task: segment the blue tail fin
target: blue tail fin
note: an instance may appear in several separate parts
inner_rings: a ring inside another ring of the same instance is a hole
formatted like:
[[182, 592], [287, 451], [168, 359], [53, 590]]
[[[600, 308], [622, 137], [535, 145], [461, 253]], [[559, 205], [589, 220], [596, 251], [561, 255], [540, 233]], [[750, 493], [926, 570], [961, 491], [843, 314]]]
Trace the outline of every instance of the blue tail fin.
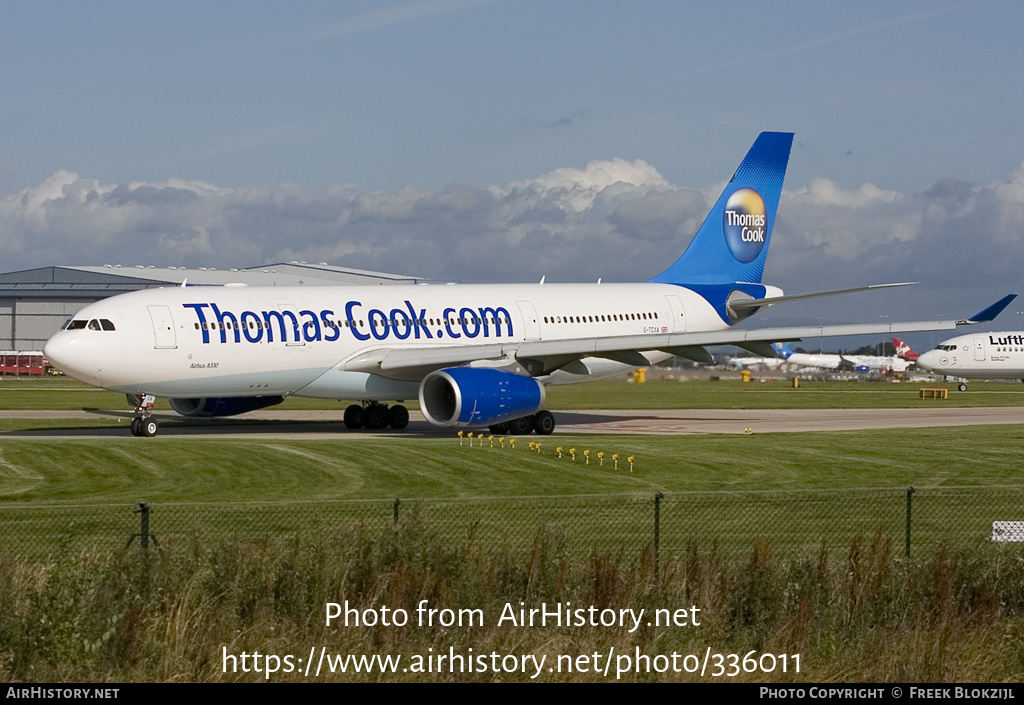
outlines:
[[791, 348], [789, 343], [780, 343], [776, 342], [771, 344], [772, 349], [784, 360], [788, 360], [790, 356], [794, 354], [794, 352]]
[[767, 254], [793, 138], [793, 133], [762, 132], [759, 136], [686, 250], [673, 265], [649, 281], [659, 283], [690, 284], [723, 284], [737, 282], [760, 283]]

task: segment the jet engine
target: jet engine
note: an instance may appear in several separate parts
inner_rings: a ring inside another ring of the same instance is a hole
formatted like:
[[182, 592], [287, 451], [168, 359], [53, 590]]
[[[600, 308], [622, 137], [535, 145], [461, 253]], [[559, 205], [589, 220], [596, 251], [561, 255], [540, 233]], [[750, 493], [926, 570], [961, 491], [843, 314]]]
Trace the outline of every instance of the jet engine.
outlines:
[[431, 372], [422, 380], [419, 390], [420, 408], [427, 420], [438, 426], [488, 426], [533, 414], [542, 408], [545, 400], [545, 388], [533, 378], [496, 369], [482, 368], [454, 367]]
[[189, 417], [206, 417], [231, 416], [275, 405], [284, 401], [284, 397], [279, 395], [273, 396], [239, 397], [168, 399], [173, 410], [179, 414]]

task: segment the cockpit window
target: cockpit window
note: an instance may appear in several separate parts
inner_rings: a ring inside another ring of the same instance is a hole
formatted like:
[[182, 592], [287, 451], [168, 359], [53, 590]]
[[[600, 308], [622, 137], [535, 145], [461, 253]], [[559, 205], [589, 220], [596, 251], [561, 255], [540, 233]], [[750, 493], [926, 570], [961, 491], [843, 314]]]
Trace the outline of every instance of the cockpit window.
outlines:
[[66, 322], [61, 330], [81, 330], [85, 329], [97, 331], [112, 331], [116, 330], [113, 322], [108, 319], [93, 319], [89, 320], [79, 319], [73, 319]]

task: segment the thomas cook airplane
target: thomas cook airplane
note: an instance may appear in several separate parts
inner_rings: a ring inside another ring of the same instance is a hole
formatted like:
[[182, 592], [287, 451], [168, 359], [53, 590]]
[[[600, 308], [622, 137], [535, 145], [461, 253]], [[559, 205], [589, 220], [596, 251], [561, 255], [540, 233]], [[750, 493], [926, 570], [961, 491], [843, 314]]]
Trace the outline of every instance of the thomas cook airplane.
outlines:
[[960, 379], [958, 387], [960, 391], [967, 391], [967, 382], [962, 380], [973, 378], [990, 379], [1024, 379], [1024, 331], [1011, 332], [995, 332], [964, 335], [943, 341], [936, 348], [920, 354], [917, 359], [918, 366], [943, 375]]
[[357, 400], [343, 414], [348, 428], [404, 428], [409, 417], [406, 406], [381, 403], [417, 398], [426, 420], [438, 426], [489, 427], [496, 432], [550, 434], [556, 419], [544, 409], [545, 385], [593, 380], [677, 356], [705, 362], [713, 361], [703, 346], [731, 344], [772, 358], [770, 342], [810, 337], [952, 329], [959, 324], [991, 319], [1003, 306], [994, 305], [971, 320], [739, 330], [733, 326], [761, 309], [779, 303], [895, 285], [788, 296], [761, 281], [793, 137], [792, 133], [761, 133], [691, 242], [676, 262], [646, 283], [459, 285], [370, 287], [177, 287], [126, 293], [84, 307], [45, 344], [45, 355], [65, 373], [91, 384], [143, 398], [131, 427], [134, 435], [153, 436], [158, 430], [150, 409], [155, 396], [167, 397], [175, 411], [188, 416], [230, 415], [277, 404], [287, 396]]

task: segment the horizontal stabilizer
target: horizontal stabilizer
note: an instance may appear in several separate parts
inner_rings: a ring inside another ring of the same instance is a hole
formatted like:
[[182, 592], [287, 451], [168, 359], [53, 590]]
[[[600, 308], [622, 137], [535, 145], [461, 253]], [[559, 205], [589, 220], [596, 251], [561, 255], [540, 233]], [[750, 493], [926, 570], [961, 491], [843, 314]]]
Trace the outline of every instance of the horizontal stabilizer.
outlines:
[[758, 299], [730, 299], [729, 305], [732, 310], [741, 317], [746, 313], [780, 303], [812, 299], [879, 289], [883, 289], [907, 286], [917, 282], [880, 284], [861, 287], [804, 294], [788, 295]]

